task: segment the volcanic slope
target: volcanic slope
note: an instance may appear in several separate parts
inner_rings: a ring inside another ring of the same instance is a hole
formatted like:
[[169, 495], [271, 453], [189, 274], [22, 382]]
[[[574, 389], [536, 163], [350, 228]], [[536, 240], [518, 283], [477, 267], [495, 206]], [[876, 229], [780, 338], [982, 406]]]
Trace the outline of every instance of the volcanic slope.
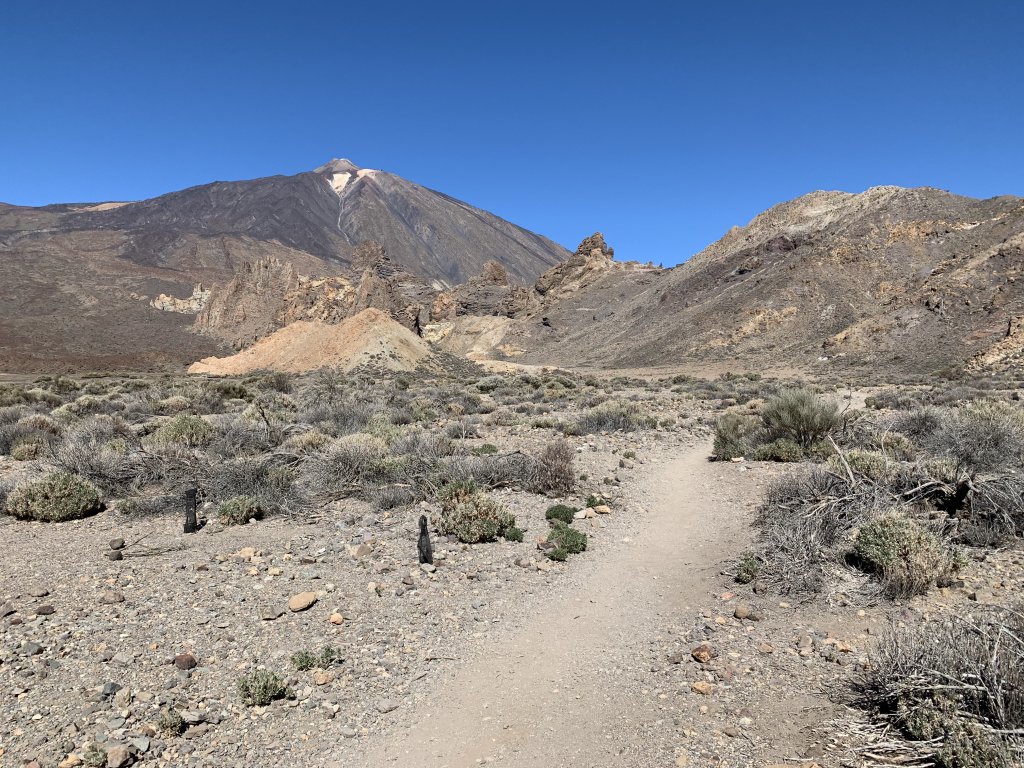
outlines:
[[1009, 196], [978, 200], [928, 188], [877, 187], [860, 194], [818, 191], [772, 208], [671, 270], [599, 273], [578, 290], [544, 306], [506, 339], [525, 349], [521, 362], [612, 368], [693, 367], [758, 370], [771, 367], [824, 372], [841, 369], [907, 374], [932, 373], [961, 363], [1000, 342], [1024, 314], [1024, 199]]

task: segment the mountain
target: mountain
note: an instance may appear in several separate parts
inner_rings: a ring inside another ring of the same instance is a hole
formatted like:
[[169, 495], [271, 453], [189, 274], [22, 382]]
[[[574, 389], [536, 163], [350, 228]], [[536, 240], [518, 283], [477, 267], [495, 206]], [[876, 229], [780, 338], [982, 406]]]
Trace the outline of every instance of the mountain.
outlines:
[[854, 368], [864, 373], [931, 373], [985, 358], [1014, 359], [1024, 348], [1024, 199], [1008, 196], [979, 200], [928, 188], [877, 187], [862, 193], [815, 192], [767, 210], [744, 227], [737, 227], [676, 269], [621, 272], [599, 269], [570, 293], [519, 319], [501, 341], [507, 347], [521, 349], [523, 362], [615, 368], [662, 367], [700, 368], [705, 371], [783, 369], [823, 373]]
[[0, 204], [0, 341], [0, 369], [7, 371], [176, 367], [226, 350], [222, 339], [192, 332], [193, 313], [201, 307], [189, 297], [205, 295], [205, 287], [228, 284], [250, 264], [280, 262], [309, 277], [357, 276], [361, 265], [353, 265], [353, 254], [361, 241], [377, 241], [400, 270], [440, 289], [467, 280], [493, 261], [501, 264], [511, 279], [525, 285], [570, 254], [553, 242], [458, 200], [384, 172], [360, 168], [346, 160], [334, 160], [310, 172], [238, 182], [216, 182], [142, 201], [48, 205], [38, 208]]

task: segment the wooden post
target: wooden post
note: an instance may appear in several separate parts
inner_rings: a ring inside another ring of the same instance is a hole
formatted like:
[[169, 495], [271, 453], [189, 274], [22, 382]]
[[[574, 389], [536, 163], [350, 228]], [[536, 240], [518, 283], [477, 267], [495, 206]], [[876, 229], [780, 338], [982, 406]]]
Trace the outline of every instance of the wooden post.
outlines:
[[185, 511], [184, 534], [195, 533], [198, 529], [196, 510], [197, 504], [197, 488], [190, 488], [185, 491]]

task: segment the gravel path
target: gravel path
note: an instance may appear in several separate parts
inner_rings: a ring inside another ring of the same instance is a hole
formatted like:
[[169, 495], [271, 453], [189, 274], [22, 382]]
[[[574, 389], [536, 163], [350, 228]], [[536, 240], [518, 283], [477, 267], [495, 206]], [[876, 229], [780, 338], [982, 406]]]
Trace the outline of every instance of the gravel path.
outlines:
[[599, 558], [589, 558], [579, 579], [546, 602], [541, 600], [521, 622], [508, 625], [483, 654], [458, 666], [403, 718], [408, 728], [396, 728], [369, 742], [363, 763], [368, 766], [395, 764], [455, 768], [503, 759], [519, 767], [647, 765], [638, 736], [659, 714], [650, 699], [630, 684], [649, 662], [648, 642], [670, 615], [693, 609], [693, 597], [714, 590], [722, 561], [742, 549], [748, 539], [744, 508], [726, 501], [719, 474], [707, 460], [708, 446], [696, 445], [670, 461], [645, 467], [645, 477], [638, 478], [647, 515], [632, 537], [624, 537]]

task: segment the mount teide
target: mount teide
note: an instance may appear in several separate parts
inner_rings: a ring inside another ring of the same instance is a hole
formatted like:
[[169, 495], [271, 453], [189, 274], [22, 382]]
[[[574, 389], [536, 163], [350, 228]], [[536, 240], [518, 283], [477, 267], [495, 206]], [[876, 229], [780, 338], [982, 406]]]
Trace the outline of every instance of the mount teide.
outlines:
[[290, 263], [302, 274], [326, 276], [349, 273], [354, 247], [369, 239], [384, 245], [391, 260], [401, 269], [439, 287], [459, 283], [480, 272], [488, 261], [500, 262], [512, 280], [526, 284], [570, 254], [562, 246], [489, 213], [389, 173], [360, 168], [347, 160], [334, 160], [310, 172], [245, 181], [212, 183], [138, 202], [53, 205], [35, 208], [0, 204], [0, 261], [6, 277], [0, 286], [0, 355], [5, 370], [43, 370], [177, 366], [218, 351], [217, 342], [190, 333], [191, 316], [155, 310], [149, 301], [162, 294], [185, 299], [197, 284], [227, 283], [247, 263], [271, 258]]

